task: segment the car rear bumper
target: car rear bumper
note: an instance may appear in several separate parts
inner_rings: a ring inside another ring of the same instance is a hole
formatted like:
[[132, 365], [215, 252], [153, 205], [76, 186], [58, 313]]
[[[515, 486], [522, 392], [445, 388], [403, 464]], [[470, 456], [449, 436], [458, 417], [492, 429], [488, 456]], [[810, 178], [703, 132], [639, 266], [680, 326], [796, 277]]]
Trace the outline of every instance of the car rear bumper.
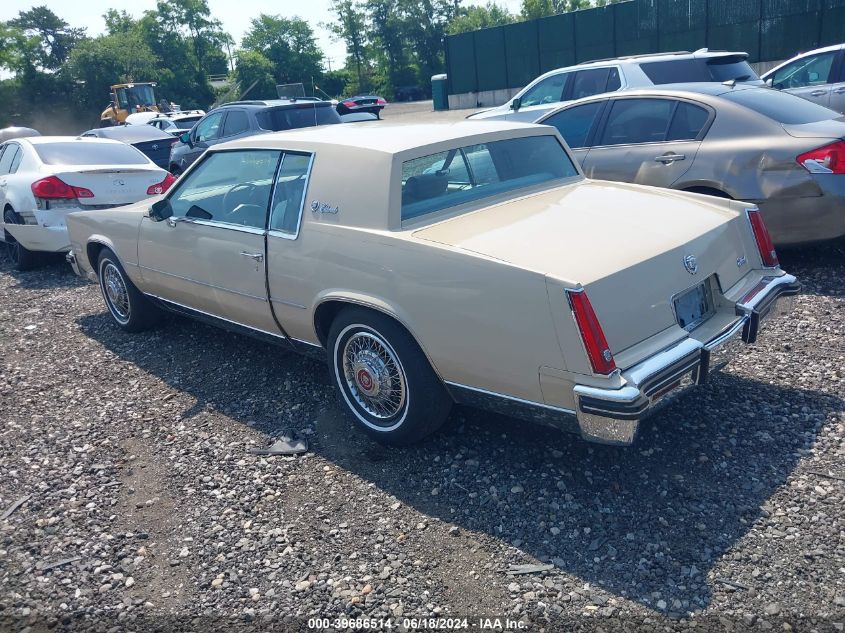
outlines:
[[736, 304], [737, 320], [716, 336], [704, 343], [688, 338], [654, 355], [623, 373], [627, 384], [619, 389], [606, 389], [576, 384], [574, 391], [578, 426], [583, 439], [607, 444], [630, 445], [634, 441], [641, 421], [696, 385], [704, 384], [711, 373], [724, 367], [743, 345], [754, 343], [766, 320], [791, 311], [793, 297], [800, 291], [800, 285], [793, 275], [784, 274], [776, 277], [766, 277]]
[[43, 252], [63, 252], [70, 250], [70, 242], [66, 226], [42, 226], [35, 224], [6, 224], [5, 229], [16, 241], [29, 250]]
[[775, 197], [757, 202], [773, 240], [777, 246], [795, 245], [832, 239], [845, 235], [845, 175], [835, 174], [816, 174], [811, 177], [822, 195], [801, 197]]

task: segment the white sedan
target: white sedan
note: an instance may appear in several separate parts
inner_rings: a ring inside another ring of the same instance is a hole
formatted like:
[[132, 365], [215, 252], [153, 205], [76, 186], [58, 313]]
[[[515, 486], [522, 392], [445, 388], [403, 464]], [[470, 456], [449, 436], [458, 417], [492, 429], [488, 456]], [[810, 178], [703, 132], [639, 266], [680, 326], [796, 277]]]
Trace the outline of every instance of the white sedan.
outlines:
[[110, 208], [135, 203], [147, 197], [164, 193], [176, 179], [168, 172], [158, 167], [134, 147], [114, 140], [67, 137], [31, 137], [13, 139], [0, 144], [0, 206], [2, 213], [0, 236], [17, 268], [23, 270], [37, 266], [43, 252], [67, 252], [70, 248], [65, 219], [68, 213]]

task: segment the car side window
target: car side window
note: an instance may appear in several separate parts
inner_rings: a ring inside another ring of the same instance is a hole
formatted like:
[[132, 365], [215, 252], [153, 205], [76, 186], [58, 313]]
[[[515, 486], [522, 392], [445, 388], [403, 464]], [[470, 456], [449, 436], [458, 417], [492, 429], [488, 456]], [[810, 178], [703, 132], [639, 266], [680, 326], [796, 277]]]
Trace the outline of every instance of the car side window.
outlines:
[[573, 107], [560, 112], [546, 119], [543, 124], [554, 126], [560, 133], [569, 146], [574, 149], [586, 147], [588, 134], [601, 110], [605, 101], [598, 101]]
[[308, 154], [285, 153], [275, 183], [269, 229], [295, 236], [298, 232], [305, 198], [307, 182], [312, 156]]
[[12, 146], [16, 148], [9, 169], [9, 173], [12, 174], [16, 173], [21, 162], [23, 157], [23, 148], [16, 144]]
[[697, 139], [702, 129], [707, 123], [710, 117], [709, 113], [706, 109], [687, 102], [679, 101], [674, 113], [667, 137], [667, 141], [692, 140]]
[[613, 102], [611, 111], [609, 115], [599, 144], [604, 146], [615, 145], [665, 142], [673, 109], [674, 101], [667, 99], [636, 99], [619, 99]]
[[567, 79], [570, 73], [559, 73], [543, 80], [528, 90], [521, 98], [521, 106], [523, 107], [558, 102], [562, 100]]
[[225, 121], [222, 136], [227, 137], [242, 133], [250, 129], [249, 120], [246, 111], [242, 110], [229, 110]]
[[801, 59], [785, 66], [773, 74], [772, 86], [779, 89], [798, 88], [807, 86], [820, 85], [827, 83], [831, 68], [836, 56], [836, 50]]
[[570, 93], [570, 98], [574, 100], [591, 96], [605, 92], [610, 73], [610, 68], [596, 68], [576, 72], [572, 84], [572, 89]]
[[209, 115], [198, 124], [195, 135], [197, 141], [205, 142], [219, 138], [220, 133], [220, 129], [223, 118], [223, 112], [217, 112]]
[[10, 173], [12, 163], [19, 151], [19, 146], [14, 143], [7, 143], [0, 159], [0, 175], [6, 175]]
[[274, 150], [240, 150], [211, 153], [178, 185], [172, 195], [167, 198], [172, 213], [170, 217], [181, 217], [260, 229], [264, 229], [271, 192], [281, 152]]

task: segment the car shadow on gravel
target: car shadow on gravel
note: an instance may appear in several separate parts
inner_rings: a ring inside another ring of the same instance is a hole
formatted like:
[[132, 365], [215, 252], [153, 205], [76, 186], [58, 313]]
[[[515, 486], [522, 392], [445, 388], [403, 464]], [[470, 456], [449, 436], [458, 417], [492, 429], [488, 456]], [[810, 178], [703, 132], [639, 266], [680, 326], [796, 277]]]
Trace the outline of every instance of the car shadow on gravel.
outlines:
[[[731, 548], [753, 528], [757, 539], [788, 538], [770, 522], [766, 501], [782, 487], [831, 414], [844, 410], [844, 400], [829, 394], [761, 382], [726, 372], [647, 422], [633, 448], [616, 448], [587, 444], [578, 438], [494, 414], [456, 408], [444, 430], [418, 446], [401, 449], [382, 447], [353, 429], [336, 405], [324, 365], [221, 330], [177, 318], [154, 331], [135, 336], [124, 335], [102, 314], [80, 318], [81, 331], [122, 358], [196, 400], [182, 414], [183, 420], [206, 409], [217, 409], [235, 420], [273, 435], [286, 426], [308, 433], [313, 452], [421, 513], [459, 527], [456, 538], [485, 542], [488, 549], [501, 549], [509, 562], [549, 561], [561, 570], [584, 582], [648, 606], [681, 613], [705, 608], [711, 602], [714, 586], [743, 591], [751, 582], [750, 569], [766, 560], [739, 562], [730, 577], [709, 577], [716, 562], [730, 556]], [[603, 593], [576, 596], [602, 605]], [[450, 548], [461, 547], [461, 540], [448, 543]]]
[[75, 275], [68, 263], [64, 259], [64, 255], [46, 256], [43, 266], [27, 271], [19, 271], [14, 268], [11, 261], [4, 251], [2, 243], [0, 243], [0, 272], [9, 275], [14, 281], [11, 287], [32, 290], [45, 290], [77, 287], [86, 285], [90, 282]]
[[845, 296], [845, 286], [842, 282], [845, 277], [845, 237], [831, 241], [799, 247], [778, 249], [779, 260], [783, 269], [797, 276], [802, 283], [802, 293], [807, 294], [838, 297]]

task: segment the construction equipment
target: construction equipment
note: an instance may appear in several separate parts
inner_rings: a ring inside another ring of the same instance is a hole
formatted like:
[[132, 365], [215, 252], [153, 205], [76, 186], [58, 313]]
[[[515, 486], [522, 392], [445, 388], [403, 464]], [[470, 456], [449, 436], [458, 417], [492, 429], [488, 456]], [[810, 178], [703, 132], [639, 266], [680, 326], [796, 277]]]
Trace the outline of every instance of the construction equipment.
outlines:
[[111, 103], [101, 114], [100, 127], [124, 124], [128, 115], [142, 112], [159, 112], [159, 108], [156, 102], [154, 89], [157, 83], [132, 83], [116, 84], [111, 86]]

